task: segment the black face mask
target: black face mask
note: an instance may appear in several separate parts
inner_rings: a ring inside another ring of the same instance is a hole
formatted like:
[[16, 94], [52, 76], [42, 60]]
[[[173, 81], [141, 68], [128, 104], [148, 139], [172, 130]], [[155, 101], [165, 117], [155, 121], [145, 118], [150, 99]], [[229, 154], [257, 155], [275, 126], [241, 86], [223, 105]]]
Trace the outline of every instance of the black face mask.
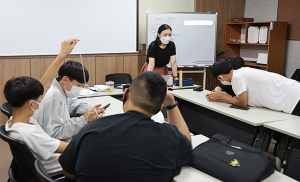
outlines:
[[125, 103], [125, 102], [127, 99], [129, 91], [129, 89], [128, 89], [124, 97], [123, 102], [123, 106]]

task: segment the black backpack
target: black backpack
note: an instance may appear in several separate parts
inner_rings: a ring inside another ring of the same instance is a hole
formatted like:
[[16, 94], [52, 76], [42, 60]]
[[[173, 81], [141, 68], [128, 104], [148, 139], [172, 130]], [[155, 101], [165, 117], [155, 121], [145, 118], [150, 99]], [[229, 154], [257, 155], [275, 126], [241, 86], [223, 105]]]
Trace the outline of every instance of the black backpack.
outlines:
[[199, 170], [223, 181], [228, 182], [253, 182], [260, 181], [264, 179], [273, 174], [274, 170], [272, 166], [275, 161], [275, 157], [274, 156], [263, 151], [261, 149], [255, 148], [226, 136], [219, 134], [217, 134], [212, 136], [209, 140], [199, 145], [194, 149], [192, 153], [191, 166]]

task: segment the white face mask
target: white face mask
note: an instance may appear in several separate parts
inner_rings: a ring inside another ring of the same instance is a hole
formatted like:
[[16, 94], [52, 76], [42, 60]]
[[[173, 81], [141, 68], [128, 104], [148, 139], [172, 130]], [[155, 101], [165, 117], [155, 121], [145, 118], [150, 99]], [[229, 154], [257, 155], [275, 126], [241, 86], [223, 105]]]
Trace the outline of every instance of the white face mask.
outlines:
[[231, 82], [224, 81], [220, 82], [224, 85], [231, 85]]
[[171, 40], [172, 37], [168, 36], [164, 37], [160, 37], [160, 41], [164, 44], [168, 44]]
[[76, 97], [80, 94], [82, 87], [77, 87], [71, 84], [70, 79], [69, 81], [72, 87], [70, 91], [67, 90], [65, 85], [64, 84], [65, 89], [65, 93], [67, 96], [67, 97], [71, 98], [75, 98]]
[[[34, 116], [36, 114], [39, 109], [34, 110], [36, 109], [32, 109], [30, 110], [34, 111]], [[34, 100], [32, 100], [33, 102], [39, 105], [41, 104], [39, 103]]]

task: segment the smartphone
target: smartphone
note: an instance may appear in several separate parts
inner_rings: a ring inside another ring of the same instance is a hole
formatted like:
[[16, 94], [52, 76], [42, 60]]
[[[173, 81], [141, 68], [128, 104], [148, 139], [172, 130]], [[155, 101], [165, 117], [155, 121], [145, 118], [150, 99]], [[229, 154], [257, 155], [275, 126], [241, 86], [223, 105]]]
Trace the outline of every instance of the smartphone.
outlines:
[[248, 107], [244, 107], [233, 105], [234, 104], [230, 105], [230, 108], [232, 108], [244, 110], [249, 110], [251, 108], [247, 106]]
[[106, 105], [101, 109], [105, 109], [109, 107], [110, 105], [110, 103]]

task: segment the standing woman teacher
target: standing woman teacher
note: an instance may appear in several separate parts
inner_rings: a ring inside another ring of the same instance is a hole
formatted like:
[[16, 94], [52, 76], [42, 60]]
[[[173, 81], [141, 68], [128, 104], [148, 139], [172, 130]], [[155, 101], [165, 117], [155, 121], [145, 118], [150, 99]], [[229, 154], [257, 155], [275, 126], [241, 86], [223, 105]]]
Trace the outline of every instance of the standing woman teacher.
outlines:
[[155, 41], [152, 41], [148, 48], [147, 53], [147, 58], [145, 63], [141, 71], [141, 73], [147, 71], [153, 71], [158, 73], [161, 75], [167, 75], [168, 70], [166, 66], [170, 61], [173, 74], [173, 79], [176, 80], [178, 79], [177, 72], [176, 51], [175, 42], [171, 41], [172, 31], [171, 27], [168, 25], [164, 24], [159, 27], [156, 39]]

